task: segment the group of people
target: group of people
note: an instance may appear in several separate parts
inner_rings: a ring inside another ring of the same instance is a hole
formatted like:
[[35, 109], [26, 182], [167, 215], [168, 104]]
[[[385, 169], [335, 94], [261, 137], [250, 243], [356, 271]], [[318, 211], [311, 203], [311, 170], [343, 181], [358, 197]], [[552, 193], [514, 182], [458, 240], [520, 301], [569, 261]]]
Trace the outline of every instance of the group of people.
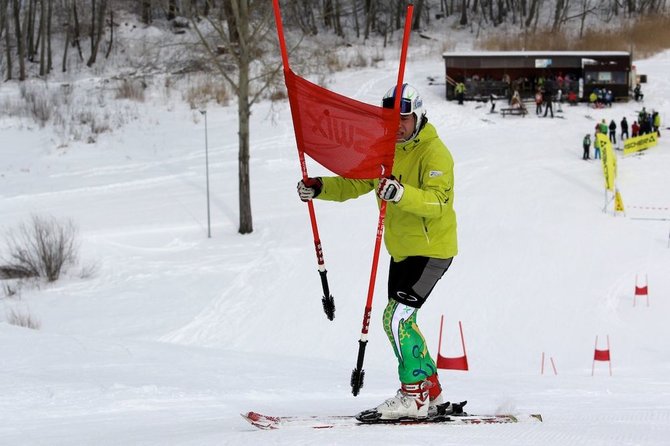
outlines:
[[661, 120], [660, 115], [656, 110], [652, 110], [651, 113], [647, 112], [645, 106], [638, 114], [638, 132], [634, 136], [642, 135], [651, 133], [656, 132], [660, 138], [661, 135], [660, 128], [661, 124]]
[[594, 108], [600, 108], [611, 107], [614, 100], [613, 92], [610, 90], [596, 88], [589, 94], [589, 104]]
[[[631, 132], [630, 137], [635, 137], [654, 132], [660, 137], [660, 131], [661, 121], [660, 114], [654, 110], [650, 113], [647, 112], [645, 106], [638, 114], [638, 119], [634, 121], [630, 128]], [[613, 118], [608, 125], [603, 117], [602, 121], [595, 125], [595, 133], [593, 141], [594, 155], [594, 159], [599, 159], [601, 155], [599, 142], [597, 138], [598, 133], [606, 135], [612, 144], [617, 145], [617, 124]], [[620, 122], [620, 141], [622, 142], [629, 137], [629, 124], [625, 115]], [[592, 143], [590, 134], [586, 134], [583, 139], [583, 159], [586, 160], [590, 159], [590, 148]]]

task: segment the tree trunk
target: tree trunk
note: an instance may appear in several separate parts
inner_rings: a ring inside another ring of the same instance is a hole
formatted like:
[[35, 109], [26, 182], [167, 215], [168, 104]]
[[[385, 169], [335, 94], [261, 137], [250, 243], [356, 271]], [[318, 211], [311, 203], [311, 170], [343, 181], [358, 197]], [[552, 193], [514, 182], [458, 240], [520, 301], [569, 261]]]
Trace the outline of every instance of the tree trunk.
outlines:
[[468, 24], [467, 11], [467, 0], [462, 0], [461, 9], [461, 17], [459, 23], [461, 26], [465, 26]]
[[70, 1], [66, 0], [67, 17], [67, 21], [65, 25], [66, 30], [65, 38], [64, 49], [62, 61], [62, 72], [67, 72], [67, 56], [71, 38], [72, 34], [72, 22], [71, 24], [72, 16], [72, 9], [70, 5]]
[[152, 20], [152, 9], [151, 0], [142, 0], [141, 7], [141, 19], [143, 23], [148, 25], [151, 24]]
[[249, 34], [250, 20], [247, 0], [243, 0], [238, 2], [237, 15], [238, 36], [240, 41], [238, 91], [239, 146], [238, 163], [239, 191], [239, 211], [240, 215], [239, 234], [247, 234], [253, 231], [252, 215], [251, 211], [249, 157], [250, 159], [249, 141], [250, 131], [249, 127], [250, 109], [250, 103], [249, 90], [251, 57], [249, 49]]
[[47, 52], [47, 74], [53, 70], [53, 65], [52, 50], [51, 39], [52, 35], [51, 28], [53, 9], [52, 4], [53, 0], [47, 0], [47, 22], [46, 26]]
[[114, 35], [113, 30], [114, 32], [114, 17], [113, 13], [114, 9], [113, 7], [110, 7], [110, 38], [107, 50], [105, 54], [105, 59], [108, 59], [110, 55], [112, 48]]
[[538, 6], [539, 0], [531, 0], [531, 3], [528, 15], [526, 19], [525, 25], [527, 29], [532, 24], [535, 17]]
[[364, 34], [364, 40], [367, 40], [369, 37], [372, 19], [371, 15], [372, 17], [373, 0], [365, 0], [365, 21], [366, 19]]
[[238, 1], [236, 0], [223, 0], [222, 4], [223, 10], [224, 15], [228, 24], [229, 40], [231, 44], [237, 44], [239, 41], [238, 29], [237, 20], [234, 13], [233, 8], [232, 1]]
[[104, 17], [107, 5], [107, 0], [101, 0], [97, 12], [97, 23], [92, 28], [91, 36], [93, 40], [92, 42], [93, 48], [92, 46], [91, 54], [87, 62], [87, 66], [90, 67], [96, 62], [100, 42], [102, 38], [105, 22]]
[[90, 39], [90, 52], [89, 61], [93, 54], [95, 37], [96, 10], [97, 4], [97, 0], [91, 0], [91, 15], [89, 35]]
[[39, 62], [40, 60], [39, 69], [39, 74], [42, 78], [46, 73], [46, 15], [45, 0], [40, 0], [40, 6], [39, 35], [39, 49], [40, 53]]
[[81, 46], [81, 38], [80, 27], [78, 17], [78, 13], [77, 9], [76, 0], [72, 0], [74, 27], [72, 38], [73, 36], [73, 43], [77, 48], [80, 61], [84, 60], [82, 51]]
[[[167, 19], [171, 20], [175, 19], [179, 12], [179, 8], [177, 6], [176, 0], [169, 0], [168, 4]], [[224, 2], [224, 7], [226, 2], [227, 0], [223, 0]]]
[[20, 21], [20, 5], [19, 0], [13, 0], [13, 13], [14, 17], [15, 33], [17, 44], [18, 49], [19, 69], [19, 80], [24, 82], [25, 78], [25, 49], [24, 45], [23, 36], [21, 32]]
[[29, 61], [33, 62], [36, 51], [35, 48], [35, 41], [34, 37], [35, 29], [35, 13], [36, 15], [34, 4], [35, 0], [29, 0], [28, 7], [25, 11], [23, 33], [25, 37], [26, 41], [26, 55]]
[[415, 7], [413, 20], [412, 29], [414, 31], [420, 31], [421, 17], [423, 10], [424, 4], [424, 0], [418, 0]]
[[12, 80], [12, 57], [10, 42], [10, 31], [9, 8], [9, 0], [1, 0], [2, 9], [4, 13], [3, 17], [5, 41], [6, 59], [7, 60], [6, 65], [6, 80]]
[[356, 38], [360, 38], [360, 27], [358, 17], [357, 3], [358, 4], [357, 0], [352, 0], [352, 11], [354, 18], [354, 24], [356, 36]]

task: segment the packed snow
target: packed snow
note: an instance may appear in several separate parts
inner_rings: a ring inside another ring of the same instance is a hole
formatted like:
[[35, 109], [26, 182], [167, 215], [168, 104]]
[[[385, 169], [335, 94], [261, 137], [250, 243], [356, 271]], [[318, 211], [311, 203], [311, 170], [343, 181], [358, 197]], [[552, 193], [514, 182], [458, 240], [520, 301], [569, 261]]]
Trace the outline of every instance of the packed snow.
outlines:
[[[670, 436], [670, 200], [670, 139], [664, 124], [659, 144], [639, 155], [618, 157], [618, 183], [626, 213], [616, 213], [606, 199], [601, 161], [581, 160], [581, 140], [601, 119], [633, 122], [641, 106], [659, 111], [664, 120], [670, 119], [670, 51], [635, 62], [639, 73], [648, 74], [644, 103], [618, 103], [602, 111], [564, 104], [556, 118], [521, 117], [490, 114], [488, 104], [446, 102], [444, 85], [430, 83], [427, 78], [443, 79], [441, 52], [418, 51], [408, 64], [405, 78], [422, 92], [429, 116], [455, 159], [455, 205], [459, 227], [459, 254], [418, 316], [434, 357], [438, 352], [440, 320], [443, 315], [442, 356], [462, 355], [458, 324], [462, 322], [470, 371], [440, 371], [447, 399], [467, 402], [470, 413], [543, 414], [544, 423], [479, 426], [374, 426], [320, 430], [302, 428], [260, 432], [239, 416], [251, 410], [271, 415], [354, 414], [392, 396], [398, 388], [395, 359], [381, 327], [389, 257], [382, 247], [361, 395], [352, 397], [348, 379], [355, 364], [379, 212], [372, 194], [344, 203], [314, 202], [336, 314], [332, 323], [325, 318], [307, 207], [298, 200], [295, 189], [300, 173], [288, 102], [262, 102], [253, 108], [251, 141], [252, 235], [238, 235], [237, 125], [236, 106], [208, 105], [206, 118], [176, 98], [155, 93], [142, 103], [117, 102], [130, 115], [119, 130], [100, 134], [95, 143], [63, 142], [57, 131], [21, 117], [0, 117], [0, 231], [7, 232], [37, 214], [72, 220], [79, 227], [80, 263], [56, 283], [5, 281], [16, 295], [0, 294], [0, 444], [13, 445], [415, 445], [666, 445]], [[397, 60], [388, 59], [373, 66], [333, 74], [327, 88], [374, 105], [396, 79]], [[212, 237], [207, 237], [205, 153], [209, 155]], [[38, 331], [8, 324], [10, 313], [28, 315], [40, 324]], [[604, 349], [609, 336], [612, 376], [607, 362], [593, 362], [595, 348]], [[18, 98], [17, 83], [2, 85], [0, 99]], [[648, 280], [649, 299], [634, 296], [636, 280]], [[309, 161], [310, 175], [328, 175], [325, 169]]]

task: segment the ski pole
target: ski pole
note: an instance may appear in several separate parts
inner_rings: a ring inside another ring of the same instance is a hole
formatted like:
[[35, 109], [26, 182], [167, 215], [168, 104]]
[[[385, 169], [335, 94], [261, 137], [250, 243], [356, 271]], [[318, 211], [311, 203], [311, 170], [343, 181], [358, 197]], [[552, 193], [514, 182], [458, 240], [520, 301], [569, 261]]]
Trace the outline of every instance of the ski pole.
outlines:
[[371, 315], [372, 306], [379, 254], [383, 231], [383, 227], [386, 210], [386, 201], [382, 201], [381, 204], [374, 250], [371, 274], [368, 289], [367, 299], [363, 317], [363, 322], [361, 336], [359, 340], [359, 346], [356, 367], [352, 372], [351, 381], [352, 393], [356, 397], [363, 385], [364, 375], [363, 365], [366, 347], [368, 340], [368, 333]]
[[[368, 332], [371, 315], [379, 253], [381, 244], [387, 202], [382, 199], [381, 203], [374, 250], [372, 266], [368, 290], [366, 305], [364, 311], [362, 328], [357, 359], [356, 367], [352, 372], [350, 382], [353, 396], [357, 396], [363, 386], [364, 376], [365, 373], [363, 367], [365, 352], [368, 340]], [[407, 51], [411, 27], [413, 8], [413, 4], [409, 3], [407, 9], [397, 82], [395, 93], [394, 110], [394, 118], [395, 128], [398, 128], [400, 116], [400, 104]], [[381, 165], [381, 176], [385, 175], [385, 166]], [[390, 177], [392, 168], [387, 169]]]
[[[323, 292], [322, 303], [324, 311], [328, 319], [332, 321], [334, 317], [335, 308], [333, 296], [330, 293], [327, 278], [327, 272], [325, 265], [321, 243], [319, 235], [315, 212], [313, 203], [311, 200], [307, 202], [312, 230], [317, 259], [318, 269], [320, 276]], [[290, 70], [279, 4], [279, 0], [273, 0], [273, 5], [284, 71], [286, 80], [286, 73]], [[301, 140], [296, 132], [296, 139], [299, 158], [303, 181], [307, 181], [308, 177], [304, 153], [300, 145]], [[292, 114], [295, 120], [295, 112], [291, 106]]]
[[[334, 297], [330, 294], [322, 247], [319, 234], [314, 207], [312, 200], [307, 201], [313, 235], [318, 267], [323, 291], [322, 302], [324, 311], [328, 319], [332, 321], [334, 317], [335, 310]], [[304, 154], [302, 150], [298, 149], [303, 181], [306, 182], [308, 177], [307, 172]]]

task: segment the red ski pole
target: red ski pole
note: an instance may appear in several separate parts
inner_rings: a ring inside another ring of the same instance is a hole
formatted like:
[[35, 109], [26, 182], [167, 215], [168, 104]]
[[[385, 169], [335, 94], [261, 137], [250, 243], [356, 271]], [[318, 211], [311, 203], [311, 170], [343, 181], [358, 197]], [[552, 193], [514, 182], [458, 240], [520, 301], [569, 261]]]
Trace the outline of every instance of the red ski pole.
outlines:
[[[364, 311], [361, 335], [359, 342], [359, 346], [356, 367], [352, 372], [351, 379], [352, 394], [357, 396], [363, 386], [364, 372], [363, 366], [366, 346], [368, 341], [368, 333], [371, 315], [379, 253], [381, 244], [387, 202], [382, 200], [381, 203], [374, 250], [370, 279], [368, 289], [366, 305]], [[413, 4], [408, 4], [403, 39], [394, 105], [394, 118], [399, 120], [400, 108], [400, 103], [408, 44], [411, 28], [411, 22], [413, 11]], [[382, 176], [386, 175], [390, 176], [392, 170], [390, 167], [387, 173], [382, 165]]]
[[[313, 202], [309, 201], [307, 202], [315, 247], [318, 267], [323, 291], [322, 303], [324, 311], [328, 319], [332, 321], [334, 317], [335, 310], [334, 299], [330, 292], [327, 279], [327, 271], [325, 267], [324, 257], [319, 234]], [[273, 4], [277, 30], [285, 76], [290, 69], [279, 5], [279, 0], [273, 0]], [[307, 180], [308, 176], [304, 153], [299, 144], [297, 144], [298, 153], [303, 181]], [[293, 108], [292, 113], [295, 117]]]

